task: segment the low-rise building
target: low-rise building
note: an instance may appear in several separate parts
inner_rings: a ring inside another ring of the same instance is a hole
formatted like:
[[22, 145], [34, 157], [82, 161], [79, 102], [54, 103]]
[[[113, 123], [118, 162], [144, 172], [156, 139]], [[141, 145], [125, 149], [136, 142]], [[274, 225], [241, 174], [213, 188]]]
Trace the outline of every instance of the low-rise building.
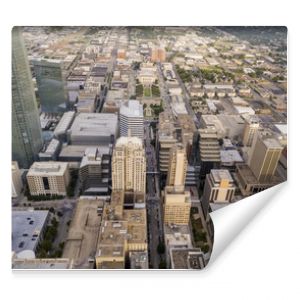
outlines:
[[49, 218], [49, 214], [48, 210], [12, 210], [12, 251], [19, 257], [24, 258], [35, 258], [35, 254], [40, 243], [43, 239], [44, 234], [47, 224]]

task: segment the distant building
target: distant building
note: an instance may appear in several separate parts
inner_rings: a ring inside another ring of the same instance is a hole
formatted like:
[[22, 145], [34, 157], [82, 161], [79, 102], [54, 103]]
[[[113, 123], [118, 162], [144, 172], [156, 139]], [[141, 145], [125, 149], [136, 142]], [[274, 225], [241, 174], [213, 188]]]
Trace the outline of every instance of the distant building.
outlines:
[[47, 59], [37, 59], [33, 61], [34, 69], [36, 75], [36, 79], [38, 90], [39, 100], [40, 98], [41, 110], [44, 112], [65, 112], [69, 105], [67, 88], [66, 87], [65, 75], [63, 73], [63, 62], [59, 60]]
[[20, 27], [14, 27], [12, 31], [12, 160], [17, 161], [21, 168], [29, 168], [32, 163], [36, 160], [43, 144], [41, 128], [39, 119], [39, 115], [33, 86], [26, 50], [24, 44]]
[[152, 48], [151, 53], [151, 61], [154, 62], [165, 62], [166, 58], [166, 53], [165, 49], [161, 48]]
[[245, 121], [245, 125], [243, 135], [243, 145], [247, 147], [251, 147], [252, 145], [253, 140], [256, 133], [259, 129], [259, 121], [257, 117], [255, 116], [249, 116]]
[[12, 197], [14, 198], [19, 196], [23, 187], [22, 179], [21, 176], [21, 172], [16, 161], [12, 161], [11, 169], [12, 175]]
[[122, 105], [120, 109], [120, 136], [129, 136], [129, 134], [133, 137], [138, 137], [142, 139], [144, 138], [144, 124], [143, 107], [141, 103], [140, 105], [140, 102], [136, 100], [129, 100]]
[[112, 164], [112, 190], [119, 190], [135, 192], [145, 193], [146, 175], [146, 159], [145, 152], [142, 140], [136, 137], [122, 137], [117, 140], [115, 147], [113, 151]]
[[213, 169], [206, 177], [203, 194], [204, 201], [207, 201], [215, 203], [227, 203], [231, 202], [234, 196], [235, 190], [235, 185], [232, 177], [231, 176], [229, 171], [224, 169]]
[[27, 174], [27, 180], [31, 196], [32, 195], [66, 195], [70, 179], [68, 163], [64, 162], [35, 162], [30, 168]]

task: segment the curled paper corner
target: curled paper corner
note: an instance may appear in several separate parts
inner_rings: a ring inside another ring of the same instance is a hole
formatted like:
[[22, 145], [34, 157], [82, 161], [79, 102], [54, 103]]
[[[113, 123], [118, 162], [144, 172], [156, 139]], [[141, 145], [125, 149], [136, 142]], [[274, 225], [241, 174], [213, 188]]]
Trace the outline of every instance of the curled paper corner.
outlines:
[[214, 239], [213, 248], [210, 259], [206, 267], [207, 270], [221, 255], [230, 244], [246, 227], [255, 217], [259, 212], [263, 209], [275, 198], [279, 196], [279, 192], [283, 189], [287, 182], [286, 180], [285, 182], [246, 198], [241, 201], [232, 204], [222, 209], [217, 210], [211, 213], [210, 214], [214, 228]]

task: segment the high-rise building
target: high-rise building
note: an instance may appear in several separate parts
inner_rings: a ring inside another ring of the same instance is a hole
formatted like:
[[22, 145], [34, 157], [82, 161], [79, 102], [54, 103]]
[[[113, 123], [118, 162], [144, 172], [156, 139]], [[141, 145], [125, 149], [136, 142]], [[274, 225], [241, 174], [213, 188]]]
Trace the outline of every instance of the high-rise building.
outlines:
[[80, 181], [83, 194], [88, 195], [108, 195], [111, 178], [111, 167], [110, 169], [111, 161], [111, 156], [109, 153], [109, 148], [108, 151], [104, 151], [100, 148], [90, 148], [86, 148], [84, 157], [83, 157], [80, 165], [79, 174]]
[[185, 225], [189, 224], [190, 217], [191, 201], [191, 196], [189, 191], [178, 191], [175, 187], [171, 186], [166, 186], [164, 193], [164, 223], [167, 224]]
[[169, 165], [169, 169], [167, 177], [167, 185], [172, 186], [180, 187], [184, 187], [187, 170], [187, 162], [186, 153], [185, 149], [182, 144], [176, 144], [170, 151]]
[[243, 135], [243, 145], [247, 147], [251, 147], [256, 132], [258, 131], [259, 127], [259, 121], [257, 117], [255, 116], [250, 116], [249, 118], [245, 120], [245, 125]]
[[276, 170], [283, 148], [279, 142], [271, 135], [262, 131], [262, 132], [256, 134], [253, 141], [253, 151], [251, 151], [251, 155], [249, 158], [249, 166], [259, 182], [267, 182], [271, 180]]
[[21, 176], [21, 172], [16, 161], [12, 161], [11, 171], [12, 173], [12, 197], [17, 197], [19, 196], [21, 191], [23, 187], [22, 179]]
[[167, 185], [164, 191], [164, 224], [188, 225], [190, 217], [191, 200], [191, 196], [189, 191], [185, 191], [184, 186], [186, 177], [187, 165], [187, 160], [185, 150], [182, 145], [177, 145], [172, 148], [170, 155], [169, 162], [169, 167], [167, 179]]
[[18, 27], [14, 27], [12, 31], [12, 159], [18, 162], [19, 166], [27, 169], [38, 156], [38, 154], [42, 147], [42, 136], [40, 122], [33, 85], [25, 47], [22, 36], [21, 29]]
[[119, 190], [136, 192], [145, 193], [146, 175], [146, 158], [142, 140], [136, 137], [122, 137], [117, 140], [113, 153], [112, 162], [112, 186], [113, 190]]
[[285, 179], [281, 177], [277, 170], [278, 163], [281, 156], [281, 153], [283, 148], [277, 139], [270, 133], [266, 131], [258, 131], [255, 135], [249, 155], [248, 164], [241, 164], [237, 165], [236, 180], [241, 192], [243, 196], [248, 196], [271, 187], [284, 181]]
[[159, 114], [158, 131], [159, 153], [159, 167], [160, 173], [165, 175], [168, 171], [169, 162], [170, 150], [177, 142], [176, 130], [174, 124], [173, 115], [165, 111]]
[[143, 107], [141, 103], [140, 105], [140, 102], [136, 100], [129, 100], [121, 106], [120, 111], [120, 136], [127, 136], [138, 137], [142, 139], [144, 138], [144, 124]]
[[206, 177], [203, 195], [203, 201], [206, 202], [206, 201], [216, 203], [226, 203], [230, 202], [233, 198], [235, 190], [235, 185], [233, 179], [228, 170], [224, 169], [213, 169]]
[[28, 171], [27, 176], [27, 180], [30, 192], [30, 194], [34, 196], [39, 195], [61, 195], [65, 196], [67, 193], [67, 188], [70, 181], [70, 177], [68, 163], [64, 162], [35, 162]]
[[41, 110], [44, 112], [65, 112], [69, 105], [68, 96], [63, 68], [63, 62], [59, 60], [49, 59], [37, 59], [33, 62], [34, 68], [38, 90], [38, 95], [40, 100]]
[[206, 175], [210, 173], [210, 170], [218, 166], [220, 162], [220, 147], [219, 143], [216, 129], [212, 127], [212, 128], [199, 129], [199, 140], [200, 162], [201, 166], [200, 175], [202, 179], [204, 179]]

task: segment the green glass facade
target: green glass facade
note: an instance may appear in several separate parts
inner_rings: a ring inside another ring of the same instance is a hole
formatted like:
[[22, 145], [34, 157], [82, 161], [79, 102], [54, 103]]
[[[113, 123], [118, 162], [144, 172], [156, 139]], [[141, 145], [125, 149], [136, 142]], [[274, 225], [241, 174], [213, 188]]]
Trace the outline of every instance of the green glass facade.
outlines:
[[29, 168], [33, 161], [37, 159], [38, 154], [42, 147], [42, 136], [38, 110], [28, 60], [26, 50], [24, 44], [20, 27], [14, 27], [12, 31], [12, 160], [16, 160], [21, 168]]

